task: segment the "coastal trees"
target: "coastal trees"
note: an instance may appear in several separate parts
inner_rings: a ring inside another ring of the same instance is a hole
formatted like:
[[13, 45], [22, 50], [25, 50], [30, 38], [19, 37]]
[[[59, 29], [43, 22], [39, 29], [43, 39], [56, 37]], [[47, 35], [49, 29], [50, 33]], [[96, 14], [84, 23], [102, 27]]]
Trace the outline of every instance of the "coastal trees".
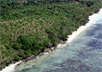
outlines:
[[[44, 47], [42, 44], [36, 41], [35, 40], [36, 36], [35, 38], [34, 35], [22, 35], [18, 37], [16, 42], [15, 43], [14, 42], [12, 46], [16, 51], [17, 49], [19, 53], [19, 50], [24, 50], [24, 51], [26, 54], [28, 50], [28, 53], [30, 50], [32, 54], [36, 54], [40, 52]], [[48, 43], [44, 44], [44, 45], [48, 46]], [[25, 55], [21, 55], [24, 56], [25, 58]], [[43, 48], [42, 49], [42, 47], [43, 47]]]
[[[7, 5], [6, 3], [5, 6], [0, 9], [0, 31], [1, 29], [0, 38], [0, 58], [0, 67], [5, 61], [5, 65], [2, 67], [4, 67], [13, 61], [17, 61], [17, 60], [26, 58], [31, 55], [36, 55], [48, 48], [54, 46], [62, 40], [64, 40], [63, 41], [67, 39], [67, 35], [70, 35], [73, 31], [77, 30], [78, 27], [84, 24], [88, 21], [88, 16], [93, 13], [98, 11], [98, 9], [102, 6], [101, 2], [96, 1], [94, 2], [86, 2], [91, 5], [88, 7], [84, 0], [84, 2], [79, 1], [78, 5], [74, 2], [65, 1], [56, 0], [59, 2], [52, 2], [47, 0], [47, 3], [46, 0], [45, 0], [41, 2], [37, 0], [37, 2], [35, 1], [34, 3], [30, 2], [35, 0], [28, 0], [30, 1], [28, 2], [24, 2], [20, 3], [16, 2], [11, 2]], [[71, 1], [73, 0], [70, 0]]]

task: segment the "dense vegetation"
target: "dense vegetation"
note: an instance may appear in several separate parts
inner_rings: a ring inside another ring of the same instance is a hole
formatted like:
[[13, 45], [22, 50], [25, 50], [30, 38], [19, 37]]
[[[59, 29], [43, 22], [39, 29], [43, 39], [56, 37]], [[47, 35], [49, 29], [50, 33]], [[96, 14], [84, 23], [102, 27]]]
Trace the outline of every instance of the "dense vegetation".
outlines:
[[[80, 26], [85, 24], [88, 20], [88, 16], [96, 12], [102, 7], [102, 2], [101, 4], [100, 0], [74, 0], [34, 0], [0, 0], [0, 69], [15, 61], [17, 61], [21, 59], [24, 59], [32, 55], [36, 55], [41, 52], [45, 50], [43, 49], [49, 48], [53, 46], [56, 46], [61, 40], [65, 40], [67, 39], [67, 35], [71, 34], [74, 31]], [[78, 2], [75, 2], [76, 1]]]

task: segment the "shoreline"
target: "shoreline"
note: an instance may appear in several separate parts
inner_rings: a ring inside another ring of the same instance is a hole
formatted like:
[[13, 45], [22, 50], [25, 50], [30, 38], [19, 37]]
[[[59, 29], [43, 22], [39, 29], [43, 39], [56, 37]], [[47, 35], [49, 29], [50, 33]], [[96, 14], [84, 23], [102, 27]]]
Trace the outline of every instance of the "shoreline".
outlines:
[[[37, 55], [33, 55], [25, 59], [21, 60], [17, 62], [12, 62], [15, 64], [10, 64], [10, 65], [6, 67], [1, 71], [0, 72], [6, 72], [6, 71], [10, 72], [15, 71], [13, 69], [17, 66], [22, 65], [20, 64], [26, 63], [26, 64], [32, 61], [34, 61], [34, 62], [38, 60], [36, 59], [38, 59], [45, 56], [46, 55], [47, 55], [58, 48], [62, 47], [63, 46], [67, 43], [71, 43], [69, 42], [74, 41], [72, 40], [76, 37], [82, 32], [89, 26], [92, 24], [90, 23], [94, 23], [95, 18], [99, 16], [99, 15], [102, 11], [102, 8], [100, 8], [98, 12], [93, 14], [89, 16], [88, 21], [85, 25], [80, 26], [76, 31], [72, 32], [72, 34], [67, 36], [69, 37], [64, 41], [62, 41], [57, 44], [58, 45], [50, 48], [45, 49], [44, 52], [41, 52]], [[12, 69], [9, 68], [13, 67], [12, 68]]]
[[35, 61], [40, 58], [44, 56], [49, 54], [50, 53], [54, 51], [58, 48], [62, 47], [63, 45], [67, 43], [67, 39], [66, 41], [62, 41], [58, 44], [56, 45], [58, 46], [53, 46], [53, 47], [45, 49], [42, 53], [41, 51], [38, 55], [33, 55], [29, 57], [26, 59], [22, 60], [22, 63], [16, 65], [17, 66], [21, 65], [23, 63], [24, 65], [24, 63], [28, 63], [32, 61]]
[[[42, 53], [41, 51], [38, 55], [33, 55], [27, 58], [28, 59], [21, 60], [25, 63], [26, 61], [26, 63], [31, 61], [34, 60], [36, 61], [36, 59], [50, 53], [51, 52], [55, 51], [56, 49], [61, 47], [66, 44], [72, 42], [70, 41], [74, 41], [72, 40], [76, 37], [82, 32], [89, 26], [93, 23], [91, 22], [94, 22], [95, 18], [98, 17], [98, 13], [99, 15], [102, 10], [102, 8], [100, 8], [98, 12], [96, 12], [93, 14], [89, 16], [88, 21], [85, 25], [80, 26], [76, 31], [73, 31], [71, 35], [68, 35], [67, 39], [64, 41], [61, 40], [56, 46], [53, 46], [50, 48], [45, 49]], [[19, 63], [19, 65], [20, 65], [20, 64]], [[18, 66], [18, 65], [17, 64], [17, 66]]]

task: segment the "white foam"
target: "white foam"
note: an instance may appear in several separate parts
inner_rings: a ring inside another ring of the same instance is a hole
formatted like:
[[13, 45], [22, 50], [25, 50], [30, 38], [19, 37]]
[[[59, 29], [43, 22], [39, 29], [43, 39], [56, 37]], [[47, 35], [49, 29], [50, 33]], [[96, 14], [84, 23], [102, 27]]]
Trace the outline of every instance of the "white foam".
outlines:
[[21, 63], [23, 61], [19, 61], [19, 62], [14, 63], [16, 64], [12, 64], [6, 67], [1, 71], [0, 72], [13, 72], [16, 66], [17, 65]]
[[[85, 29], [93, 24], [96, 24], [98, 20], [102, 19], [101, 16], [102, 18], [102, 7], [99, 12], [94, 14], [90, 16], [89, 15], [89, 19], [88, 23], [85, 24], [87, 25], [82, 26], [77, 29], [77, 31], [74, 31], [71, 36], [70, 34], [68, 37], [67, 43], [73, 42], [71, 41], [77, 37], [75, 36], [77, 36], [82, 32], [85, 30], [87, 30]], [[102, 23], [102, 22], [101, 21], [101, 23]]]

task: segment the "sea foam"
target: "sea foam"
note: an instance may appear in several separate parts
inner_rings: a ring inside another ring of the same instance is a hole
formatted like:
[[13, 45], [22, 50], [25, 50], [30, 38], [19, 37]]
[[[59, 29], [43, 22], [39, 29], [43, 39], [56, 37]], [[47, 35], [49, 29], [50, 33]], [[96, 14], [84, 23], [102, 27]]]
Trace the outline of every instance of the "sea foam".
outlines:
[[0, 72], [13, 72], [15, 67], [17, 67], [15, 66], [19, 64], [23, 61], [19, 61], [19, 62], [14, 63], [16, 64], [10, 64], [10, 65], [6, 67], [1, 71]]
[[[84, 26], [81, 26], [77, 29], [77, 31], [74, 31], [72, 34], [73, 34], [68, 36], [68, 40], [67, 40], [67, 43], [69, 43], [72, 42], [74, 38], [75, 39], [79, 34], [82, 33], [83, 31], [86, 30], [89, 26], [91, 26], [92, 24], [96, 24], [98, 20], [100, 19], [100, 17], [102, 17], [102, 7], [98, 13], [95, 13], [93, 15], [89, 16], [89, 20], [88, 23], [85, 24]], [[102, 23], [101, 21], [100, 23]], [[102, 21], [102, 20], [101, 20]]]

